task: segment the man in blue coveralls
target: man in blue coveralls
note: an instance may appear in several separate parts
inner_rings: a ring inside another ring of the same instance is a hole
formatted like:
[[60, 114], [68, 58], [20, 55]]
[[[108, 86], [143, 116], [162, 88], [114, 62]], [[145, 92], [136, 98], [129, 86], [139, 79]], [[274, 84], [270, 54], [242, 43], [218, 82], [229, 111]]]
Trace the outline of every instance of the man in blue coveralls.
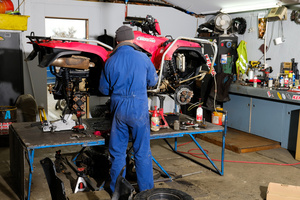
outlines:
[[[154, 187], [153, 178], [152, 158], [150, 146], [150, 125], [148, 107], [147, 86], [155, 86], [158, 80], [158, 77], [154, 66], [149, 58], [143, 53], [136, 50], [133, 43], [134, 35], [132, 29], [125, 25], [116, 30], [116, 40], [118, 44], [107, 61], [100, 77], [99, 89], [102, 94], [111, 96], [111, 104], [110, 109], [113, 116], [109, 145], [109, 149], [112, 164], [110, 172], [111, 179], [110, 188], [114, 193], [116, 180], [122, 169], [126, 164], [126, 151], [130, 133], [132, 136], [134, 155], [138, 186], [140, 191], [148, 190]], [[123, 176], [126, 175], [124, 171]]]

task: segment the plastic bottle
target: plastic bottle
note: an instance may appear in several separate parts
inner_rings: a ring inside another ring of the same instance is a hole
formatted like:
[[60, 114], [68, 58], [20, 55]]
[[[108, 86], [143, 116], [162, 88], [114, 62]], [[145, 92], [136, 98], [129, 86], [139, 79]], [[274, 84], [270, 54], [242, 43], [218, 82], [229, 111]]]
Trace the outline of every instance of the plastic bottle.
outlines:
[[257, 76], [255, 74], [253, 81], [253, 87], [255, 87], [256, 89], [257, 85]]
[[200, 123], [203, 122], [203, 109], [201, 105], [199, 105], [196, 111], [196, 122]]
[[283, 76], [280, 76], [279, 83], [280, 83], [280, 87], [284, 87], [284, 81]]
[[292, 81], [294, 87], [295, 85], [295, 73], [292, 73]]
[[270, 77], [268, 83], [268, 87], [271, 88], [273, 87], [273, 78]]
[[160, 129], [160, 120], [159, 116], [157, 112], [157, 106], [154, 106], [155, 108], [152, 115], [151, 120], [151, 125], [150, 127], [152, 131], [159, 131]]
[[174, 130], [179, 130], [180, 128], [180, 124], [179, 120], [174, 120]]
[[289, 85], [289, 79], [287, 74], [284, 80], [284, 87], [288, 87]]

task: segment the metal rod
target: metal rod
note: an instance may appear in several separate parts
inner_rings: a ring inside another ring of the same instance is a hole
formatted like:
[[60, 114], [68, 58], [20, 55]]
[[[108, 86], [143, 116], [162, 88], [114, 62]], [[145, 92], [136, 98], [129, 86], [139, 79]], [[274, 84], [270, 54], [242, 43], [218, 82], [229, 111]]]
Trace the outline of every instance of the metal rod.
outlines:
[[83, 42], [87, 42], [96, 43], [102, 46], [111, 50], [113, 50], [113, 47], [110, 46], [104, 43], [97, 40], [82, 39], [74, 38], [70, 38], [56, 37], [52, 37], [51, 35], [50, 39], [55, 40], [61, 40], [74, 41]]
[[152, 159], [156, 164], [165, 174], [166, 175], [171, 179], [171, 177], [167, 172], [159, 163], [152, 155]]

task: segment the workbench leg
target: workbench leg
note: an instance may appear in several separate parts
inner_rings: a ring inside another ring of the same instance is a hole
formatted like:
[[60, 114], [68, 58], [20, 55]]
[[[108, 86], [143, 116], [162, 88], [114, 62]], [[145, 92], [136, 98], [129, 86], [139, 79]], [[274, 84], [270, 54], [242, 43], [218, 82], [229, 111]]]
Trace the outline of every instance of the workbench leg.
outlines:
[[209, 161], [217, 171], [220, 175], [224, 175], [223, 174], [218, 168], [208, 155], [205, 151], [200, 145], [193, 135], [192, 134], [188, 134], [197, 146], [202, 152]]
[[29, 171], [28, 186], [27, 200], [30, 200], [31, 187], [32, 181], [32, 176], [34, 168], [33, 169], [34, 155], [34, 149], [29, 149], [28, 151], [29, 167]]
[[224, 160], [225, 154], [224, 156], [225, 152], [225, 140], [226, 132], [223, 132], [222, 137], [222, 148], [221, 163], [221, 170], [220, 174], [223, 175], [224, 175]]
[[79, 156], [82, 154], [86, 147], [83, 147], [79, 152], [72, 160], [73, 163], [76, 164], [76, 160], [78, 157]]
[[156, 164], [165, 174], [166, 175], [171, 179], [172, 178], [167, 172], [159, 163], [152, 155], [152, 159]]

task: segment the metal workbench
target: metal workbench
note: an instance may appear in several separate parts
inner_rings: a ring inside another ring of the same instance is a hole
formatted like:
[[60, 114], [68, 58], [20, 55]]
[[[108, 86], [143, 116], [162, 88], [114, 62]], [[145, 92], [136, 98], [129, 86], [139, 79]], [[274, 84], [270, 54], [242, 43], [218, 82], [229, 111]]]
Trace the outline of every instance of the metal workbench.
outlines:
[[[84, 147], [100, 145], [105, 145], [105, 138], [93, 135], [94, 127], [95, 123], [98, 130], [99, 126], [99, 119], [88, 119], [83, 122], [87, 125], [87, 134], [91, 134], [91, 137], [72, 139], [70, 137], [74, 132], [70, 131], [52, 132], [42, 132], [41, 128], [37, 126], [32, 127], [30, 122], [20, 123], [13, 123], [10, 127], [10, 169], [14, 180], [16, 193], [20, 199], [30, 199], [30, 192], [32, 180], [34, 157], [35, 150], [39, 149], [55, 147], [72, 146], [76, 145]], [[162, 129], [157, 132], [151, 132], [150, 140], [159, 139], [164, 139], [173, 151], [197, 163], [202, 165], [201, 163], [177, 152], [177, 138], [183, 137], [185, 135], [189, 135], [194, 142], [207, 158], [213, 166], [212, 170], [221, 175], [224, 175], [224, 161], [225, 139], [227, 128], [227, 116], [226, 114], [225, 126], [218, 126], [207, 122], [207, 127], [196, 130], [197, 129], [190, 128], [187, 130], [183, 130], [175, 131], [171, 128], [167, 129]], [[220, 170], [209, 157], [194, 137], [195, 134], [212, 133], [210, 132], [223, 132], [223, 141], [221, 153], [221, 165]], [[25, 181], [25, 159], [29, 166], [29, 170], [28, 185]], [[158, 162], [157, 162], [153, 156], [153, 160], [168, 176], [168, 174]], [[167, 140], [174, 138], [174, 147]], [[107, 127], [105, 128], [109, 122], [100, 121], [105, 124], [103, 128], [104, 131]], [[180, 115], [180, 119], [182, 120], [183, 115]]]

